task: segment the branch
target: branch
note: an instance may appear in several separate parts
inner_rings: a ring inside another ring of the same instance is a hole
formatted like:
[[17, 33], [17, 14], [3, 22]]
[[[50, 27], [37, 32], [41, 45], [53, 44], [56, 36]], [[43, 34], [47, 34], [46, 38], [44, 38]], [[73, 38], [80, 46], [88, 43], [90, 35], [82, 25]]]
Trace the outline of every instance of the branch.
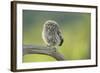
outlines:
[[27, 54], [41, 54], [48, 55], [54, 58], [59, 61], [64, 60], [65, 60], [63, 55], [59, 53], [56, 49], [57, 48], [53, 48], [42, 46], [38, 46], [34, 45], [36, 46], [30, 45], [23, 45], [23, 56]]

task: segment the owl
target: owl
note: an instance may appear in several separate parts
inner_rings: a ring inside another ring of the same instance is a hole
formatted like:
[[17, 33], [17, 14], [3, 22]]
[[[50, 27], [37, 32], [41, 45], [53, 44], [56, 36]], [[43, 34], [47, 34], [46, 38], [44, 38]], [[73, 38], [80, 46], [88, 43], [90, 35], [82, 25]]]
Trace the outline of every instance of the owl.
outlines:
[[43, 26], [42, 37], [46, 45], [50, 47], [57, 47], [62, 45], [63, 43], [63, 39], [61, 31], [59, 26], [57, 22], [52, 20], [49, 20], [45, 22]]

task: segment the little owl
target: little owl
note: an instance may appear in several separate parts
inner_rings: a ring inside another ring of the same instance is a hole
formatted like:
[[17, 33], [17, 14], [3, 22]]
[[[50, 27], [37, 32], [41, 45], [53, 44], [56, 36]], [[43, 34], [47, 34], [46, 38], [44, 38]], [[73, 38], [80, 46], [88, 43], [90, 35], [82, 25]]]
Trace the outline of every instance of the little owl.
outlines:
[[57, 47], [62, 45], [63, 41], [63, 39], [61, 31], [59, 26], [57, 22], [52, 20], [49, 20], [45, 22], [43, 27], [42, 36], [42, 37], [44, 41], [48, 47]]

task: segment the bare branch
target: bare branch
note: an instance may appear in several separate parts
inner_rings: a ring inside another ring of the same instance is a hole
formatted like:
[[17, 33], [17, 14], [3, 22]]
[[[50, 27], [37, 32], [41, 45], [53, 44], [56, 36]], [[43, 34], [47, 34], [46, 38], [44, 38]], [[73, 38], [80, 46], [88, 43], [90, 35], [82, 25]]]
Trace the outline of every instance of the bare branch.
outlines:
[[30, 45], [23, 45], [23, 56], [27, 54], [42, 54], [50, 56], [54, 58], [59, 61], [64, 60], [65, 60], [63, 55], [59, 53], [56, 49], [57, 48], [53, 48], [42, 46], [38, 46], [34, 45], [36, 46]]

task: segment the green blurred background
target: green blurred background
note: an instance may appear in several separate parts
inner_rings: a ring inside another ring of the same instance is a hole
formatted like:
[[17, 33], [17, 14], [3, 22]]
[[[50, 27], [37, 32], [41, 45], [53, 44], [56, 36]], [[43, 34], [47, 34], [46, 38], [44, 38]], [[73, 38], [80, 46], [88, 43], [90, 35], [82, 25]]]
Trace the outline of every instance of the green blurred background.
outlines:
[[[23, 10], [23, 44], [40, 45], [45, 45], [44, 41], [42, 39], [42, 31], [44, 22], [48, 20], [53, 20], [57, 22], [60, 26], [62, 33], [62, 34], [64, 38], [64, 42], [62, 46], [58, 48], [58, 51], [62, 54], [63, 54], [66, 60], [79, 60], [90, 59], [91, 57], [90, 49], [91, 51], [90, 42], [91, 42], [90, 39], [90, 31], [91, 33], [90, 29], [91, 25], [90, 26], [91, 18], [91, 14], [89, 13], [84, 13], [68, 12], [64, 12], [48, 11], [44, 11], [28, 10]], [[52, 61], [56, 61], [55, 59], [51, 57], [46, 55], [36, 54], [31, 54], [23, 56], [23, 62], [43, 62]]]

